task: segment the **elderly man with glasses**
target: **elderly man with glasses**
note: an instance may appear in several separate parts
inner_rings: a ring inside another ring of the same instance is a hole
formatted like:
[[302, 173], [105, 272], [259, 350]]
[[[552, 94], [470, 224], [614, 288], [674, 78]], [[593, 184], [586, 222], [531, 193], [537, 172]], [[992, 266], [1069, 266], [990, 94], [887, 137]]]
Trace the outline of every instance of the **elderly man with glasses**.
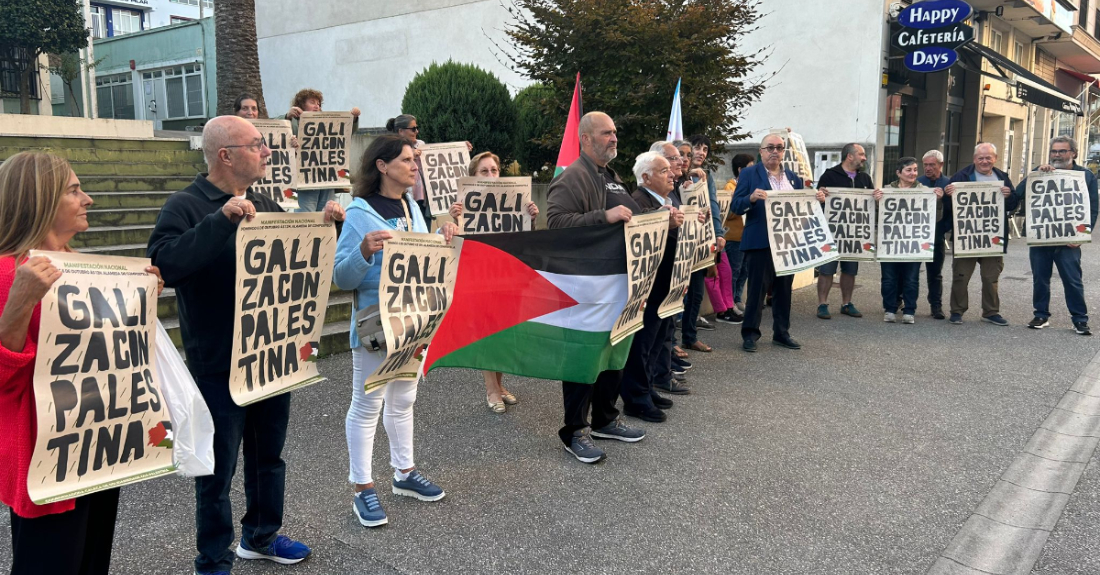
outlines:
[[[210, 173], [197, 175], [192, 185], [170, 196], [159, 214], [146, 253], [160, 269], [167, 286], [175, 288], [187, 365], [213, 417], [215, 474], [196, 478], [196, 542], [199, 553], [194, 562], [196, 574], [230, 572], [235, 556], [229, 548], [235, 536], [229, 493], [242, 441], [243, 447], [247, 511], [242, 520], [242, 536], [235, 555], [249, 559], [265, 559], [284, 564], [298, 563], [311, 553], [307, 546], [278, 533], [282, 525], [286, 464], [281, 458], [289, 416], [291, 394], [287, 393], [241, 407], [230, 396], [229, 379], [234, 322], [236, 271], [235, 233], [241, 221], [260, 212], [283, 212], [282, 208], [268, 197], [253, 192], [249, 187], [264, 176], [271, 153], [257, 129], [246, 120], [235, 116], [220, 116], [208, 122], [203, 131], [203, 153]], [[343, 221], [344, 211], [332, 200], [323, 209], [328, 220]]]

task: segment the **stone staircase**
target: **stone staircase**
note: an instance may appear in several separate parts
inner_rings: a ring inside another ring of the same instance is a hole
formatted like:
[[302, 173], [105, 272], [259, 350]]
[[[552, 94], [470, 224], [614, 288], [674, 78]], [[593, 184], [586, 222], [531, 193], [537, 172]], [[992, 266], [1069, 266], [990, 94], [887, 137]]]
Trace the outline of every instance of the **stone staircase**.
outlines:
[[[120, 256], [145, 257], [146, 245], [160, 209], [171, 194], [189, 185], [197, 172], [206, 171], [201, 152], [189, 149], [189, 141], [164, 139], [135, 140], [0, 136], [0, 161], [24, 150], [42, 150], [52, 152], [68, 159], [81, 182], [83, 190], [91, 196], [94, 202], [89, 212], [89, 229], [74, 238], [71, 245], [81, 252]], [[321, 356], [348, 350], [349, 321], [351, 314], [351, 293], [340, 291], [333, 283], [321, 344]], [[182, 345], [174, 289], [165, 289], [158, 301], [158, 316], [178, 348]]]

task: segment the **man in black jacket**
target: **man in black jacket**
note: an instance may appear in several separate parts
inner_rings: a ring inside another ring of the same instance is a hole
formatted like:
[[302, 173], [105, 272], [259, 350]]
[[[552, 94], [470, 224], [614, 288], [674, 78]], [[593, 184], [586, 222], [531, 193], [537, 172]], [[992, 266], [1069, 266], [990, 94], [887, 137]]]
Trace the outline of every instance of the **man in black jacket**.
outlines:
[[[828, 308], [828, 297], [834, 282], [834, 276], [839, 266], [841, 273], [840, 285], [842, 296], [841, 314], [858, 318], [863, 316], [851, 302], [855, 284], [855, 277], [858, 272], [858, 262], [837, 260], [817, 267], [814, 271], [817, 275], [817, 289], [819, 301], [817, 316], [822, 319], [832, 318]], [[871, 178], [863, 169], [866, 163], [866, 152], [860, 144], [850, 143], [842, 148], [842, 162], [824, 172], [818, 182], [818, 189], [828, 192], [828, 188], [853, 188], [874, 189], [874, 184]]]
[[[196, 478], [196, 574], [229, 572], [235, 556], [229, 547], [235, 537], [229, 493], [243, 441], [247, 512], [242, 519], [242, 536], [235, 555], [249, 559], [266, 559], [285, 564], [298, 563], [310, 554], [309, 547], [278, 533], [282, 525], [286, 466], [281, 457], [290, 411], [290, 392], [241, 407], [234, 402], [229, 391], [237, 261], [235, 236], [239, 222], [261, 212], [283, 212], [282, 208], [268, 197], [253, 192], [249, 187], [264, 176], [271, 153], [257, 129], [246, 120], [235, 116], [220, 116], [207, 123], [203, 131], [203, 151], [210, 173], [197, 175], [193, 184], [171, 196], [159, 213], [146, 253], [160, 269], [167, 286], [175, 288], [181, 329], [188, 367], [211, 413], [214, 425], [215, 474]], [[343, 209], [332, 200], [324, 208], [327, 219], [343, 220]]]
[[[617, 156], [616, 128], [611, 118], [602, 112], [591, 112], [580, 118], [579, 129], [581, 156], [550, 183], [547, 199], [547, 224], [552, 229], [630, 221], [631, 215], [641, 210], [623, 185], [621, 180], [607, 164]], [[566, 450], [584, 463], [595, 463], [605, 458], [605, 453], [593, 444], [592, 437], [630, 442], [640, 441], [645, 435], [644, 430], [628, 427], [622, 421], [616, 406], [622, 377], [622, 370], [609, 370], [600, 373], [595, 383], [563, 382], [564, 425], [558, 432]], [[589, 409], [592, 413], [589, 427]]]

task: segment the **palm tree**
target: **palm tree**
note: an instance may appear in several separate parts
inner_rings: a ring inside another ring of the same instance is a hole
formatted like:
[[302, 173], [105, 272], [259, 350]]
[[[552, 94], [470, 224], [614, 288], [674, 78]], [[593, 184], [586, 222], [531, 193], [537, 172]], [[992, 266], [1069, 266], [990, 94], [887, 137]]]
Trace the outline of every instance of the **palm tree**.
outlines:
[[214, 16], [215, 21], [218, 115], [233, 114], [233, 102], [241, 93], [249, 93], [256, 96], [260, 117], [268, 117], [263, 94], [258, 55], [255, 10], [255, 0], [218, 0]]

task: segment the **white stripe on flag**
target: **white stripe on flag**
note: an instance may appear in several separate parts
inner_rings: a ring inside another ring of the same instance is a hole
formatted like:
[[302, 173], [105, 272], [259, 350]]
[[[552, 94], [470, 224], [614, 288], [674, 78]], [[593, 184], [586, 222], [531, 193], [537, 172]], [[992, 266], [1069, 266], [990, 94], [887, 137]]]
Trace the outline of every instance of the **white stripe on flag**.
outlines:
[[626, 274], [599, 276], [584, 276], [557, 274], [541, 271], [537, 272], [579, 303], [577, 305], [535, 318], [530, 321], [568, 329], [592, 332], [611, 331], [628, 298], [629, 287]]

